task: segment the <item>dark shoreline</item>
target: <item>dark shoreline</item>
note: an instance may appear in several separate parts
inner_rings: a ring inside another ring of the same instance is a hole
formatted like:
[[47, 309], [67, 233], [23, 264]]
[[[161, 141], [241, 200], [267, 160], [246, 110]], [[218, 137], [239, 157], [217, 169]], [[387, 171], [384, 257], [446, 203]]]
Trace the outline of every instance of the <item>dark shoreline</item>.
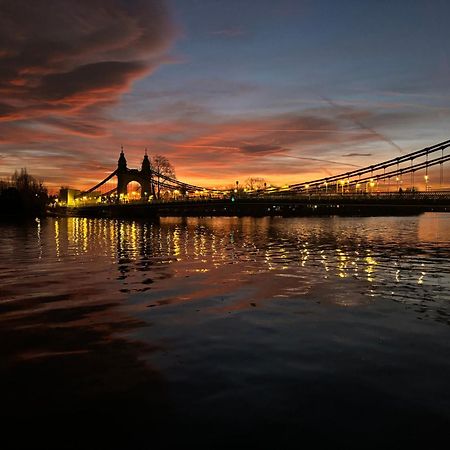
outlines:
[[75, 208], [63, 207], [51, 210], [50, 215], [61, 216], [95, 217], [104, 218], [143, 218], [156, 219], [160, 217], [237, 217], [249, 216], [254, 217], [274, 216], [291, 217], [342, 216], [393, 216], [416, 215], [426, 212], [450, 212], [450, 201], [446, 199], [426, 199], [418, 198], [394, 199], [378, 198], [374, 197], [356, 201], [352, 199], [341, 198], [309, 199], [298, 201], [287, 199], [260, 199], [214, 200], [142, 203], [88, 205]]

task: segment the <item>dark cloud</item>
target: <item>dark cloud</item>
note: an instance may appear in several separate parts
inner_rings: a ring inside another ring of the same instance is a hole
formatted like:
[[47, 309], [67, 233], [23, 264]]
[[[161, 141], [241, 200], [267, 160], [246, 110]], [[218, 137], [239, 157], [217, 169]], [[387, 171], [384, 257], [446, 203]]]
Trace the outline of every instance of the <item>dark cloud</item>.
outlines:
[[369, 157], [374, 155], [371, 153], [347, 153], [349, 154], [344, 154], [341, 156], [346, 157]]
[[7, 104], [1, 103], [0, 104], [0, 117], [5, 116], [7, 116], [15, 112], [15, 108], [12, 106]]
[[119, 92], [126, 87], [130, 78], [134, 78], [139, 75], [149, 70], [148, 65], [138, 62], [129, 62], [107, 61], [81, 66], [69, 72], [52, 74], [44, 77], [39, 85], [38, 96], [43, 99], [54, 100], [59, 100], [68, 99], [89, 93], [94, 96], [95, 100], [102, 100], [105, 93], [107, 98], [112, 94]]
[[271, 154], [279, 152], [282, 152], [284, 149], [281, 147], [276, 145], [264, 144], [245, 144], [240, 146], [240, 150], [244, 152], [244, 153], [257, 154]]
[[0, 115], [7, 119], [33, 119], [64, 113], [66, 120], [70, 111], [93, 105], [113, 102], [128, 88], [132, 81], [151, 71], [161, 60], [163, 53], [172, 41], [175, 31], [164, 0], [42, 0], [33, 2], [24, 0], [0, 0], [0, 93], [2, 100]]
[[[285, 157], [288, 161], [287, 169], [290, 164], [297, 167], [297, 171], [320, 167], [324, 164], [345, 167], [358, 167], [351, 161], [336, 161], [336, 149], [343, 145], [373, 142], [373, 135], [363, 130], [352, 130], [351, 134], [346, 133], [345, 125], [338, 119], [323, 117], [316, 111], [316, 115], [310, 114], [293, 113], [262, 117], [254, 117], [250, 119], [216, 123], [207, 125], [203, 123], [197, 126], [194, 122], [182, 128], [188, 130], [190, 135], [181, 136], [176, 142], [165, 142], [176, 148], [176, 158], [190, 157], [189, 165], [207, 167], [222, 171], [229, 167], [236, 171], [236, 166], [241, 168], [250, 161], [249, 170], [256, 169], [255, 163], [261, 168], [266, 160], [270, 167], [264, 167], [264, 171], [273, 170], [272, 163], [275, 157], [278, 168]], [[311, 164], [299, 166], [293, 159], [310, 162]], [[322, 157], [317, 157], [318, 152]]]
[[75, 135], [89, 137], [104, 137], [108, 135], [107, 130], [103, 127], [98, 125], [93, 121], [89, 122], [85, 120], [80, 120], [73, 116], [70, 121], [57, 119], [58, 118], [49, 118], [42, 121], [43, 124], [48, 125], [57, 129], [64, 131], [66, 135]]
[[[365, 141], [368, 137], [368, 133], [362, 131], [349, 137], [341, 134], [342, 130], [339, 120], [305, 114], [287, 114], [259, 120], [254, 123], [242, 123], [240, 134], [246, 138], [235, 141], [224, 140], [217, 145], [226, 145], [239, 148], [241, 152], [248, 154], [258, 154], [265, 155], [287, 153], [293, 148], [300, 149], [326, 145], [328, 143], [337, 145], [342, 139], [348, 140]], [[323, 150], [324, 155], [327, 150]]]

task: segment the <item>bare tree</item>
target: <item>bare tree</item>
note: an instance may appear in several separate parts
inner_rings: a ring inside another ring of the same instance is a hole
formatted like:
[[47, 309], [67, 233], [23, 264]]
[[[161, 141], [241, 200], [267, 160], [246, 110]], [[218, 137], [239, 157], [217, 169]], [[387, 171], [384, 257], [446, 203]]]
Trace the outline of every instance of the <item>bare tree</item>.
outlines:
[[245, 188], [252, 191], [254, 190], [258, 190], [263, 189], [267, 186], [267, 183], [265, 179], [260, 177], [249, 177], [245, 182]]
[[160, 196], [160, 183], [161, 179], [160, 175], [176, 179], [175, 169], [166, 157], [161, 155], [156, 154], [151, 159], [151, 163], [152, 169], [156, 172], [157, 190], [156, 196], [159, 200]]
[[44, 212], [48, 202], [48, 195], [47, 190], [41, 181], [27, 173], [27, 169], [21, 169], [21, 172], [16, 171], [11, 177], [9, 181], [4, 181], [0, 183], [0, 214], [3, 213], [17, 215], [40, 215]]
[[27, 172], [26, 168], [22, 168], [20, 172], [16, 170], [11, 177], [11, 184], [19, 190], [19, 191], [28, 193], [26, 195], [34, 196], [47, 195], [47, 189], [43, 185], [42, 181], [38, 180]]

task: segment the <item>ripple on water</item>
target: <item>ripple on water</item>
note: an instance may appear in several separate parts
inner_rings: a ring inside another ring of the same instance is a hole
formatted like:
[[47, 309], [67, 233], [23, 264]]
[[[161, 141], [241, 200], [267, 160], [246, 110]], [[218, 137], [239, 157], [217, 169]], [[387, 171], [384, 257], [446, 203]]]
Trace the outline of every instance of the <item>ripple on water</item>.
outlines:
[[[129, 411], [127, 391], [140, 412], [130, 419], [129, 430], [145, 418], [144, 431], [156, 420], [201, 415], [225, 421], [226, 415], [244, 419], [231, 400], [247, 405], [247, 414], [266, 419], [274, 412], [287, 424], [299, 417], [313, 427], [311, 412], [317, 410], [317, 397], [325, 406], [321, 412], [351, 433], [337, 406], [353, 400], [358, 405], [345, 410], [363, 430], [365, 425], [358, 417], [362, 410], [376, 422], [388, 411], [407, 420], [409, 411], [432, 411], [436, 415], [450, 411], [450, 400], [443, 389], [449, 374], [450, 268], [450, 214], [426, 214], [418, 217], [336, 218], [163, 218], [160, 223], [82, 218], [49, 219], [25, 226], [0, 226], [0, 339], [2, 343], [4, 386], [20, 386], [0, 393], [11, 413], [19, 418], [25, 409], [36, 419], [46, 399], [48, 411], [82, 411], [83, 400], [95, 406], [101, 398], [110, 408], [93, 408], [97, 416], [116, 417], [120, 406]], [[402, 410], [398, 405], [407, 404], [412, 391], [417, 409]], [[433, 388], [419, 383], [432, 373]], [[29, 404], [29, 391], [38, 392], [35, 403]]]
[[222, 289], [236, 289], [243, 284], [257, 282], [266, 289], [267, 298], [288, 298], [305, 297], [324, 282], [334, 284], [336, 296], [347, 289], [347, 279], [353, 280], [357, 289], [369, 297], [389, 298], [406, 305], [427, 307], [427, 316], [440, 320], [449, 316], [450, 243], [449, 218], [444, 214], [428, 214], [411, 218], [359, 218], [281, 219], [266, 218], [162, 219], [160, 224], [130, 221], [79, 218], [51, 219], [25, 228], [9, 226], [3, 228], [0, 238], [1, 256], [2, 301], [34, 298], [35, 304], [42, 302], [58, 304], [57, 297], [50, 302], [46, 300], [52, 292], [62, 295], [93, 291], [91, 296], [135, 292], [166, 289], [158, 283], [168, 279], [172, 284], [193, 274], [202, 274], [198, 281], [201, 285], [219, 284]]

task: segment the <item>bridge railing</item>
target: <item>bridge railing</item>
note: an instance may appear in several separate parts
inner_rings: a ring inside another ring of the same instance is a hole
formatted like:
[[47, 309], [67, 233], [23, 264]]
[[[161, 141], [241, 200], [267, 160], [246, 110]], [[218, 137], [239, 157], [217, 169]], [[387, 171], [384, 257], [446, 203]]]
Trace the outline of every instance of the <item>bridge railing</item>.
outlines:
[[92, 202], [78, 202], [77, 206], [81, 207], [117, 205], [145, 205], [143, 204], [156, 205], [197, 204], [220, 203], [226, 202], [232, 204], [242, 202], [249, 203], [253, 202], [258, 203], [275, 203], [279, 202], [283, 203], [290, 202], [294, 203], [335, 202], [367, 202], [371, 203], [376, 202], [406, 202], [410, 201], [417, 202], [432, 202], [441, 201], [446, 203], [450, 202], [450, 190], [418, 191], [405, 191], [399, 192], [385, 192], [387, 191], [358, 193], [352, 192], [329, 192], [299, 193], [291, 192], [282, 194], [276, 193], [270, 195], [258, 196], [232, 193], [221, 198], [204, 196], [202, 197], [181, 197], [172, 199], [134, 200], [121, 201], [118, 199], [106, 203]]

